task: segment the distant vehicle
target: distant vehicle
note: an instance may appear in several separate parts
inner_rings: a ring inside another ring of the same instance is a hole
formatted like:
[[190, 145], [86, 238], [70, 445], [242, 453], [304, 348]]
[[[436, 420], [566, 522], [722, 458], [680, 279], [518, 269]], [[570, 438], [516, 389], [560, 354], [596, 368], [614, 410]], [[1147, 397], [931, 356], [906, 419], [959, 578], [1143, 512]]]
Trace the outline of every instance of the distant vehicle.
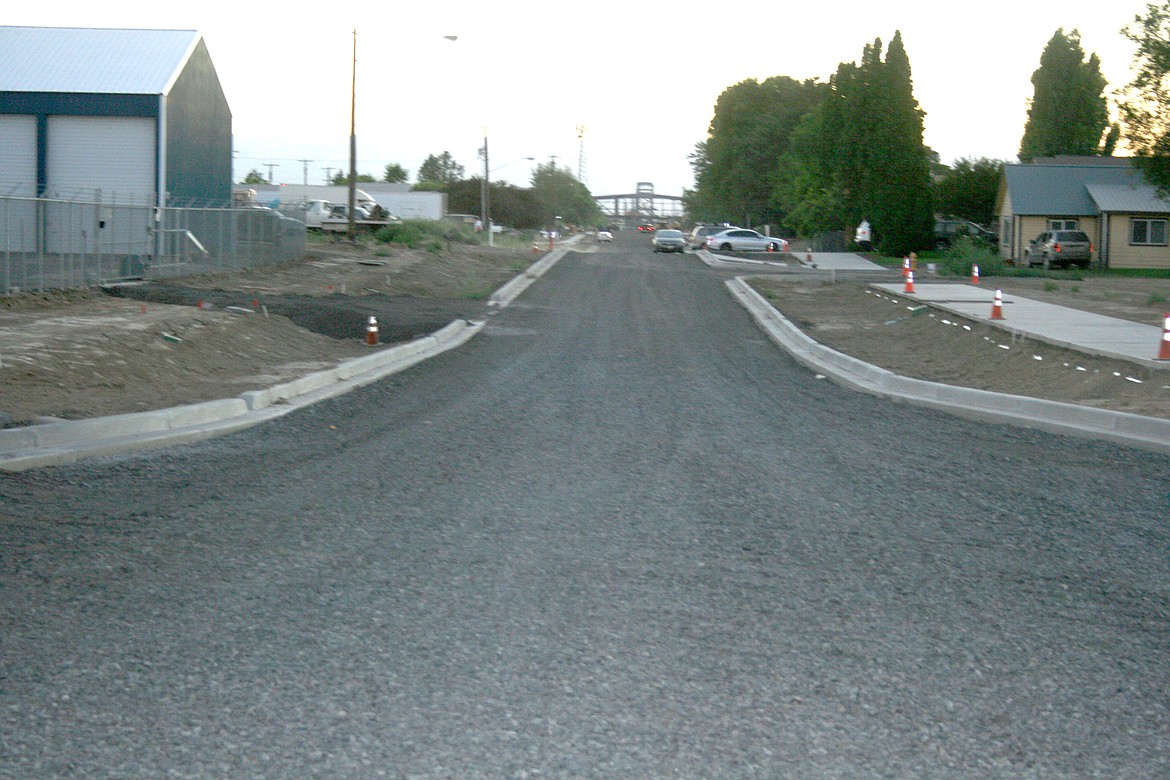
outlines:
[[1088, 268], [1092, 258], [1093, 246], [1087, 234], [1079, 230], [1060, 230], [1043, 232], [1025, 247], [1019, 264], [1024, 267], [1040, 264], [1045, 268], [1076, 265], [1082, 268]]
[[612, 233], [608, 230], [604, 229], [597, 230], [596, 239], [599, 243], [604, 242], [613, 242], [613, 237]]
[[954, 219], [937, 219], [935, 223], [934, 232], [936, 248], [945, 249], [951, 246], [959, 236], [966, 236], [986, 242], [994, 246], [998, 246], [998, 234], [981, 225], [968, 220]]
[[689, 245], [694, 249], [704, 248], [707, 237], [726, 230], [737, 227], [729, 224], [722, 224], [720, 225], [698, 225], [693, 228], [689, 235]]
[[764, 251], [787, 252], [789, 243], [783, 238], [766, 236], [754, 230], [739, 228], [732, 228], [707, 236], [706, 247], [710, 249], [717, 249], [725, 251]]
[[637, 229], [641, 232], [654, 232], [655, 228], [653, 224], [645, 223], [639, 225]]
[[[303, 206], [303, 220], [308, 228], [321, 230], [325, 232], [346, 232], [348, 228], [348, 207], [344, 204], [333, 204], [324, 200], [309, 200]], [[365, 206], [355, 206], [354, 214], [355, 228], [361, 230], [373, 230], [402, 221], [380, 210], [379, 216], [386, 214], [381, 218], [376, 218]]]
[[651, 242], [655, 252], [683, 252], [687, 245], [687, 241], [686, 237], [680, 230], [670, 229], [664, 229], [656, 232]]

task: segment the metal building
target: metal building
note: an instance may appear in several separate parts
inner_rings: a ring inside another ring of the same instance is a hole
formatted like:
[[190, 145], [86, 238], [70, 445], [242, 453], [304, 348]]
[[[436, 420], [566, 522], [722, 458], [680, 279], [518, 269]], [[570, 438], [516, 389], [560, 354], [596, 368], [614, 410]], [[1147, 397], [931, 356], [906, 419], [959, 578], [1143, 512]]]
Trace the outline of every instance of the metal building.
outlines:
[[0, 196], [40, 197], [152, 206], [228, 205], [231, 201], [231, 113], [202, 35], [191, 30], [86, 29], [0, 26]]

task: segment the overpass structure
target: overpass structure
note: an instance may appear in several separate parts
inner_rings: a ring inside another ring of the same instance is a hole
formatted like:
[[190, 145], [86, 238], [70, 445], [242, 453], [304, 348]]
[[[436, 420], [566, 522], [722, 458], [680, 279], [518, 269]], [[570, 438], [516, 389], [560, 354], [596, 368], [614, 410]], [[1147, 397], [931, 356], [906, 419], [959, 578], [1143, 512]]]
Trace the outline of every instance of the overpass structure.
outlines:
[[652, 182], [637, 182], [635, 193], [608, 195], [597, 195], [593, 197], [605, 216], [615, 218], [630, 218], [642, 220], [680, 219], [685, 215], [682, 196], [675, 196], [656, 194]]

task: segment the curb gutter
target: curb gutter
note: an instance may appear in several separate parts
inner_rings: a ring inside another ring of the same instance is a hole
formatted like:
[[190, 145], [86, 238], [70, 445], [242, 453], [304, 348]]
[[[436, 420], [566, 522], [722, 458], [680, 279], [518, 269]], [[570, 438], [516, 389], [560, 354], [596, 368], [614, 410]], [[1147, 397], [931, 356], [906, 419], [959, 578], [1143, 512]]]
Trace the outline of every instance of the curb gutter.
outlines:
[[789, 321], [741, 277], [725, 282], [731, 293], [749, 312], [771, 340], [788, 351], [795, 359], [846, 387], [893, 400], [942, 410], [970, 418], [993, 421], [1114, 442], [1170, 455], [1170, 420], [950, 385], [904, 377], [832, 350], [809, 337]]
[[[379, 380], [465, 343], [485, 327], [486, 321], [456, 320], [433, 334], [342, 363], [335, 368], [310, 374], [263, 390], [249, 391], [236, 397], [152, 411], [20, 427], [0, 431], [0, 472], [67, 464], [98, 455], [113, 455], [199, 441], [250, 427]], [[489, 306], [503, 309], [564, 256], [569, 249], [559, 249], [544, 256], [489, 297]]]

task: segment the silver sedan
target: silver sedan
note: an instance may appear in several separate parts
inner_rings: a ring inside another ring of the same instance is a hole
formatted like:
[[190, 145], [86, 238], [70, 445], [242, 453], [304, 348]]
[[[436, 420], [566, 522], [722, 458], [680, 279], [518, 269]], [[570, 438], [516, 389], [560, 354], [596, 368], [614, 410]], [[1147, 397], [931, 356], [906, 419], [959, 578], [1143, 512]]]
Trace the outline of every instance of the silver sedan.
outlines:
[[684, 252], [687, 245], [687, 241], [686, 236], [679, 230], [665, 229], [657, 231], [652, 239], [652, 243], [655, 252]]
[[783, 238], [766, 236], [754, 230], [739, 228], [732, 228], [709, 236], [706, 241], [706, 248], [727, 251], [764, 251], [787, 252], [789, 243]]

